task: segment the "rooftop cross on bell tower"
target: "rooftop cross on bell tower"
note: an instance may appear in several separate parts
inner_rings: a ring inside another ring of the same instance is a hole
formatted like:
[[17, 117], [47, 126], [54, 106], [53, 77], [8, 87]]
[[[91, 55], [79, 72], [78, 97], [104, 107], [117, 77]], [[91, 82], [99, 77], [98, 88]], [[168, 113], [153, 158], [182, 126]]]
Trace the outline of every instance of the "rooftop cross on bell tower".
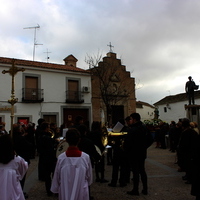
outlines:
[[114, 46], [111, 45], [111, 41], [109, 44], [110, 45], [106, 45], [110, 47], [110, 52], [113, 52], [112, 49]]

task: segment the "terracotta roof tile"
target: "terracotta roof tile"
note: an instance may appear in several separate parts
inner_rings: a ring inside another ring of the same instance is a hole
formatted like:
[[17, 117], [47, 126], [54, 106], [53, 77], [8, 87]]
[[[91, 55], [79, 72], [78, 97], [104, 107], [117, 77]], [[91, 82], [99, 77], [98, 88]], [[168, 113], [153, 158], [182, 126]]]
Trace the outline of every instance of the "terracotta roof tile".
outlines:
[[[53, 69], [58, 70], [71, 71], [78, 72], [89, 73], [89, 72], [83, 69], [71, 66], [58, 64], [48, 63], [41, 62], [35, 61], [24, 60], [18, 59], [14, 59], [15, 60], [15, 64], [18, 65], [23, 66], [40, 68]], [[0, 63], [3, 64], [11, 64], [13, 59], [11, 58], [1, 57], [0, 58]]]

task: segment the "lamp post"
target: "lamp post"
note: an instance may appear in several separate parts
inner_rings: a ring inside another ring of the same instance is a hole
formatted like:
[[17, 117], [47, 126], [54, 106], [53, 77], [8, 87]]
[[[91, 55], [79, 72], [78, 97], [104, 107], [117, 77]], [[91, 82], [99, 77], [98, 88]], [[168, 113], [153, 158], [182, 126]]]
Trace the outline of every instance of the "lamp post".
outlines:
[[16, 98], [15, 97], [15, 92], [14, 85], [15, 87], [14, 82], [14, 78], [18, 71], [20, 71], [24, 72], [26, 70], [23, 68], [19, 68], [15, 66], [15, 59], [12, 60], [12, 66], [8, 69], [10, 70], [3, 70], [2, 73], [4, 74], [8, 73], [10, 74], [12, 78], [11, 93], [11, 97], [8, 101], [9, 104], [10, 102], [11, 106], [11, 128], [10, 132], [12, 139], [13, 137], [13, 127], [14, 111], [14, 104], [17, 103], [18, 99]]

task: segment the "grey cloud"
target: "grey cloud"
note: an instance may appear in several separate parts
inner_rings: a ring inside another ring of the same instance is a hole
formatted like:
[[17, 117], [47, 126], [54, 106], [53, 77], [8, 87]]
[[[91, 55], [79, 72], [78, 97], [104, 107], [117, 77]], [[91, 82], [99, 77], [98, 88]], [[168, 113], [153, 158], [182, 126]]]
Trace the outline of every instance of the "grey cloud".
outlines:
[[104, 57], [109, 50], [107, 45], [110, 41], [114, 46], [113, 50], [117, 53], [117, 57], [122, 59], [122, 63], [126, 66], [136, 80], [142, 87], [136, 91], [137, 99], [151, 103], [153, 103], [170, 94], [174, 94], [184, 92], [184, 85], [188, 75], [193, 75], [195, 80], [199, 81], [199, 76], [198, 72], [200, 45], [200, 26], [199, 22], [200, 14], [200, 2], [197, 0], [150, 0], [108, 0], [92, 0], [61, 1], [53, 0], [36, 0], [22, 1], [3, 0], [0, 10], [0, 40], [2, 48], [0, 50], [0, 56], [10, 57], [14, 57], [22, 59], [32, 59], [33, 41], [33, 30], [23, 30], [24, 27], [40, 25], [40, 29], [37, 33], [37, 41], [44, 45], [36, 47], [36, 60], [45, 62], [45, 52], [47, 48], [51, 53], [49, 62], [63, 63], [63, 58], [72, 53], [78, 60], [78, 66], [85, 69], [88, 67], [84, 61], [87, 53], [92, 55], [98, 53], [98, 49]]

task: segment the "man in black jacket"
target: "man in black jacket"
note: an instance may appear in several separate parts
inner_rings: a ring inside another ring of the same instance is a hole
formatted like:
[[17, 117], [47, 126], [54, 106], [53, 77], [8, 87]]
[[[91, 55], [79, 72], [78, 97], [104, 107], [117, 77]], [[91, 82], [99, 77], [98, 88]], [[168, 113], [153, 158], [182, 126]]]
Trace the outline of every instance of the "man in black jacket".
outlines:
[[54, 139], [52, 134], [50, 131], [50, 124], [46, 122], [43, 122], [41, 125], [41, 133], [39, 139], [39, 150], [40, 148], [39, 155], [39, 159], [42, 170], [43, 176], [45, 183], [46, 191], [48, 196], [52, 196], [52, 192], [50, 190], [52, 178], [51, 178], [55, 168], [56, 162], [56, 152], [55, 150], [57, 145], [57, 141]]
[[153, 143], [147, 138], [151, 138], [145, 125], [140, 121], [141, 117], [138, 113], [134, 113], [130, 115], [131, 119], [131, 128], [125, 138], [124, 143], [124, 148], [126, 153], [128, 157], [130, 166], [133, 173], [133, 190], [127, 192], [127, 194], [132, 195], [139, 195], [139, 176], [141, 176], [141, 180], [143, 185], [143, 188], [142, 193], [146, 195], [148, 194], [147, 181], [147, 175], [145, 169], [145, 161], [147, 153], [147, 148]]
[[196, 85], [194, 81], [193, 81], [191, 76], [189, 76], [188, 79], [190, 79], [186, 82], [185, 86], [185, 90], [188, 97], [189, 103], [190, 106], [191, 104], [192, 101], [192, 104], [195, 104], [194, 97], [194, 93], [195, 85]]

